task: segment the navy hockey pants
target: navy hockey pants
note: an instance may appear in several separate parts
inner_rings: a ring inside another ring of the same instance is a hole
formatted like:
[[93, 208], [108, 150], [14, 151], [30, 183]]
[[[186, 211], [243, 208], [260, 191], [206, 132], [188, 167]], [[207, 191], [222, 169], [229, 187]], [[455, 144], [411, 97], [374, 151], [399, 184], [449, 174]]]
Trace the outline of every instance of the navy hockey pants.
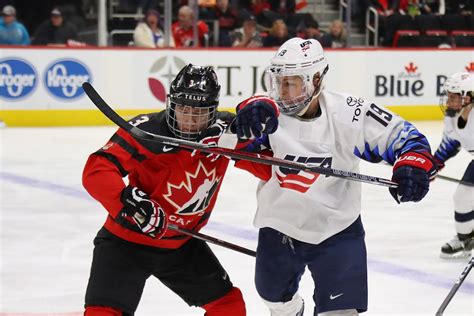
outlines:
[[293, 239], [276, 230], [266, 227], [260, 229], [258, 241], [255, 281], [257, 290], [262, 298], [271, 302], [289, 302], [298, 289], [299, 282], [306, 268], [311, 272], [315, 287], [313, 298], [315, 305], [314, 314], [335, 310], [356, 309], [360, 312], [366, 311], [368, 298], [367, 281], [367, 263], [364, 230], [360, 216], [354, 223], [344, 230], [319, 244], [311, 244]]

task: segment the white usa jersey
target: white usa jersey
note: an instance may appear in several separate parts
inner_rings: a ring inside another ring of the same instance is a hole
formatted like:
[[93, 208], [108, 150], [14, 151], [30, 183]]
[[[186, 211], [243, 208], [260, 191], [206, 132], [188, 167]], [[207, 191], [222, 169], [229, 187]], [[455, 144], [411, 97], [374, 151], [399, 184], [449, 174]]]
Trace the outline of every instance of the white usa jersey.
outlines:
[[444, 124], [443, 137], [440, 145], [434, 156], [444, 162], [457, 154], [460, 148], [463, 148], [472, 155], [474, 155], [474, 110], [471, 110], [468, 116], [467, 123], [463, 126], [459, 126], [459, 121], [460, 113], [458, 113], [453, 117], [446, 116], [444, 119]]
[[[425, 137], [412, 125], [393, 113], [375, 104], [354, 96], [323, 91], [318, 99], [322, 114], [317, 118], [310, 120], [302, 120], [295, 117], [282, 115], [279, 118], [279, 126], [276, 132], [268, 136], [268, 144], [275, 157], [303, 163], [311, 163], [324, 167], [359, 173], [360, 158], [372, 162], [384, 160], [391, 164], [403, 153], [410, 150], [423, 151], [430, 151], [429, 145]], [[361, 186], [359, 182], [273, 166], [269, 172], [267, 181], [261, 181], [257, 191], [258, 207], [254, 221], [256, 228], [271, 227], [295, 239], [309, 243], [318, 244], [346, 228], [356, 220], [361, 211]]]

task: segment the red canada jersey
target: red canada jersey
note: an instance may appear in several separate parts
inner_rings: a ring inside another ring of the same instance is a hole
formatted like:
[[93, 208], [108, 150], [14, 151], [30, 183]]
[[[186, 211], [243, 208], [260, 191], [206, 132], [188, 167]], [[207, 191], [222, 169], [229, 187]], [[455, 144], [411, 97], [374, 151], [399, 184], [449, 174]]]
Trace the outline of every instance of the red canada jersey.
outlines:
[[[172, 33], [175, 43], [175, 47], [190, 47], [194, 46], [193, 43], [194, 35], [194, 31], [193, 26], [185, 30], [180, 26], [179, 22], [175, 22], [172, 26]], [[197, 21], [198, 35], [198, 42], [199, 42], [197, 46], [199, 47], [203, 46], [203, 40], [205, 34], [209, 33], [209, 29], [206, 23], [202, 21]]]
[[[89, 194], [101, 203], [109, 213], [104, 226], [108, 230], [115, 235], [127, 241], [162, 248], [178, 248], [190, 238], [170, 229], [159, 239], [155, 239], [146, 235], [127, 229], [114, 220], [122, 210], [121, 194], [125, 186], [124, 178], [128, 176], [129, 185], [137, 187], [146, 193], [154, 200], [160, 204], [167, 215], [168, 223], [191, 230], [198, 231], [207, 223], [213, 208], [229, 162], [228, 158], [222, 157], [213, 162], [203, 154], [198, 154], [192, 157], [191, 151], [155, 142], [134, 138], [123, 129], [119, 129], [104, 146], [89, 157], [83, 172], [83, 184]], [[173, 137], [167, 126], [165, 110], [161, 112], [138, 116], [129, 122], [148, 132], [165, 136]], [[217, 118], [229, 122], [233, 119], [233, 114], [225, 112], [219, 112]]]

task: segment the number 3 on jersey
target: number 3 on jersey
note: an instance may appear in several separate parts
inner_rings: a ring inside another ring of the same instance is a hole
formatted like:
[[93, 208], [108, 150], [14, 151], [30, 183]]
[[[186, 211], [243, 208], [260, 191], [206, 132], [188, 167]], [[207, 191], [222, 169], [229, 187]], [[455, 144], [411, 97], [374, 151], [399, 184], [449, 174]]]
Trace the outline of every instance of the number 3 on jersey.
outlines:
[[366, 115], [373, 118], [385, 127], [386, 127], [391, 120], [392, 118], [392, 114], [380, 108], [376, 105], [373, 102], [370, 106], [371, 110], [367, 111]]
[[134, 120], [129, 122], [131, 125], [136, 127], [137, 126], [140, 124], [144, 123], [148, 121], [149, 121], [149, 117], [147, 116], [142, 116], [138, 118], [137, 118]]

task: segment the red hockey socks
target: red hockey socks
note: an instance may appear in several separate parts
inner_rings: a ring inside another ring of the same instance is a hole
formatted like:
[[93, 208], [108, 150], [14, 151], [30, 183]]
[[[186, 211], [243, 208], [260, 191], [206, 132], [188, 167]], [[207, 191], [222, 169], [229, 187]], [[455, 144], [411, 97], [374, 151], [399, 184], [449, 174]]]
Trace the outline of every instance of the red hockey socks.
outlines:
[[84, 313], [84, 316], [122, 316], [122, 311], [119, 310], [111, 307], [99, 306], [87, 306]]
[[229, 316], [245, 316], [246, 314], [245, 303], [241, 292], [237, 287], [233, 287], [226, 295], [214, 301], [209, 303], [202, 306], [201, 307], [206, 310], [205, 316], [220, 316], [224, 315]]

